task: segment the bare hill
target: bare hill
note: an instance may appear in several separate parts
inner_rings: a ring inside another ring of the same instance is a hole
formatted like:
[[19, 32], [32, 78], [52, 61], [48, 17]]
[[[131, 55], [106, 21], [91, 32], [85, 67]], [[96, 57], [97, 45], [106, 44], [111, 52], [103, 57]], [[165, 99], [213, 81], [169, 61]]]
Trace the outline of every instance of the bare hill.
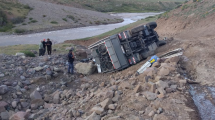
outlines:
[[123, 21], [120, 18], [111, 16], [107, 14], [94, 11], [86, 10], [67, 6], [50, 3], [38, 0], [19, 0], [20, 3], [29, 5], [29, 6], [34, 9], [30, 11], [25, 20], [23, 24], [17, 25], [16, 29], [36, 30], [44, 30], [48, 29], [49, 30], [57, 28], [68, 28], [85, 26], [103, 24], [114, 23]]

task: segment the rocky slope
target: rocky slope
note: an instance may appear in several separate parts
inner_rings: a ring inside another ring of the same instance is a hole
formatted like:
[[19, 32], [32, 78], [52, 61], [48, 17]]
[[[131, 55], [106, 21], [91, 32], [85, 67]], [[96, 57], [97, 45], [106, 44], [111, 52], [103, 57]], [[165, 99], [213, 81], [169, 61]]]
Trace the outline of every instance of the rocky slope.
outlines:
[[186, 84], [192, 80], [185, 79], [183, 75], [187, 72], [181, 68], [185, 61], [184, 57], [177, 57], [165, 60], [160, 63], [155, 63], [142, 74], [136, 76], [135, 72], [144, 61], [123, 71], [117, 73], [101, 74], [96, 74], [84, 76], [80, 74], [70, 75], [65, 74], [66, 72], [66, 55], [56, 55], [32, 58], [20, 56], [13, 56], [1, 55], [0, 59], [1, 61], [1, 72], [0, 76], [1, 82], [0, 90], [1, 98], [1, 111], [0, 115], [3, 120], [19, 120], [44, 120], [48, 119], [53, 120], [72, 120], [70, 119], [103, 120], [136, 120], [151, 119], [155, 120], [190, 119], [199, 119], [193, 106], [186, 85]]

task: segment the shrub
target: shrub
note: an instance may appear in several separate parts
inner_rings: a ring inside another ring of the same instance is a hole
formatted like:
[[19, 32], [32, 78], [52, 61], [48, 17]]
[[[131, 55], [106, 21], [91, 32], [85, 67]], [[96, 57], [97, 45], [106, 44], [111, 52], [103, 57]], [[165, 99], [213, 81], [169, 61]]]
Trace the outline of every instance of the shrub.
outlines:
[[18, 24], [24, 22], [24, 17], [17, 17], [12, 19], [11, 18], [11, 22], [14, 24]]
[[6, 32], [10, 30], [14, 27], [12, 23], [9, 23], [7, 24], [2, 27], [0, 27], [0, 32]]
[[7, 23], [7, 19], [5, 13], [4, 15], [3, 11], [0, 10], [0, 26], [2, 26], [6, 24]]
[[23, 29], [15, 29], [15, 31], [13, 32], [20, 34], [18, 33], [22, 33], [27, 32]]
[[24, 25], [28, 25], [25, 23], [21, 24]]
[[29, 20], [33, 20], [33, 18], [29, 18]]
[[35, 54], [30, 51], [26, 50], [25, 51], [21, 51], [21, 53], [24, 53], [26, 57], [35, 57]]
[[43, 17], [46, 17], [46, 15], [43, 15]]
[[28, 5], [24, 5], [24, 7], [23, 8], [31, 10], [33, 10], [33, 8], [32, 8]]
[[62, 20], [67, 21], [67, 19], [66, 18], [62, 18]]
[[31, 20], [32, 24], [33, 23], [39, 22], [36, 20]]
[[71, 15], [67, 15], [67, 17], [73, 20], [75, 20], [75, 17]]
[[97, 25], [101, 23], [100, 21], [94, 21], [96, 25], [97, 23]]
[[58, 22], [54, 21], [49, 22], [53, 24], [58, 24]]
[[182, 8], [182, 10], [186, 9], [190, 6], [186, 5], [183, 5]]

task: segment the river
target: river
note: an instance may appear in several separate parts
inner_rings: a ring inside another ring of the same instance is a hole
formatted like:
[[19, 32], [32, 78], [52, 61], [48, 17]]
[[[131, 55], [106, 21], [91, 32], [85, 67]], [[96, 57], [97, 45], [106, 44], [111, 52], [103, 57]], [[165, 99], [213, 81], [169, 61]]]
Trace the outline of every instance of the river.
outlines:
[[74, 40], [99, 35], [106, 32], [113, 30], [113, 29], [121, 27], [145, 18], [150, 16], [154, 16], [162, 13], [119, 13], [117, 14], [112, 14], [112, 15], [121, 17], [124, 21], [120, 23], [104, 25], [92, 26], [85, 27], [75, 28], [60, 30], [45, 32], [37, 33], [22, 35], [1, 35], [0, 38], [0, 46], [18, 45], [21, 44], [39, 44], [39, 43], [41, 40], [49, 38], [57, 43], [60, 43], [65, 41], [66, 40]]

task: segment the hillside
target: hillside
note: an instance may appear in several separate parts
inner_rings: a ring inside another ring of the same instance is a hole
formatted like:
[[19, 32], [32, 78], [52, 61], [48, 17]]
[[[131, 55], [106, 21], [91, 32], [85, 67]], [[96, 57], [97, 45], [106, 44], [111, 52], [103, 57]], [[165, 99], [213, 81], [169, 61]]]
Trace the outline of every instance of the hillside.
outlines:
[[139, 12], [156, 11], [166, 11], [174, 8], [186, 0], [158, 0], [160, 1], [154, 0], [71, 0], [42, 0], [44, 1], [53, 2], [51, 3], [61, 4], [65, 5], [70, 6], [92, 10], [103, 12]]
[[16, 29], [34, 30], [49, 30], [66, 28], [70, 28], [86, 26], [104, 24], [115, 23], [120, 22], [123, 20], [117, 17], [111, 16], [107, 14], [94, 11], [81, 9], [62, 5], [59, 5], [38, 0], [19, 0], [19, 2], [23, 4], [27, 4], [34, 9], [26, 16], [26, 18], [23, 24], [17, 25]]
[[159, 1], [153, 0], [83, 0], [39, 0], [11, 0], [7, 1], [3, 0], [0, 0], [0, 12], [2, 13], [0, 21], [2, 27], [0, 27], [0, 32], [6, 32], [13, 28], [13, 32], [19, 33], [23, 33], [23, 32], [27, 33], [36, 32], [49, 31], [59, 29], [73, 28], [86, 26], [106, 24], [122, 22], [123, 20], [118, 17], [111, 16], [104, 12], [137, 12], [160, 11], [166, 11], [172, 9], [181, 4], [185, 0], [163, 0]]
[[[111, 16], [107, 14], [94, 11], [77, 8], [71, 7], [69, 6], [59, 5], [38, 0], [14, 0], [5, 2], [4, 0], [0, 0], [0, 9], [3, 13], [7, 15], [8, 21], [8, 23], [12, 23], [10, 29], [14, 24], [15, 26], [14, 31], [18, 33], [33, 31], [39, 32], [40, 31], [48, 31], [50, 30], [61, 29], [79, 27], [94, 25], [104, 24], [108, 24], [113, 23], [122, 22], [122, 19], [118, 17]], [[15, 23], [10, 20], [11, 16], [10, 14], [17, 17], [14, 17], [19, 20], [21, 19], [21, 21]]]
[[180, 7], [164, 14], [157, 20], [158, 26], [156, 30], [160, 36], [165, 37], [174, 37], [174, 40], [171, 42], [172, 48], [180, 47], [184, 48], [186, 56], [191, 60], [189, 65], [185, 67], [190, 70], [195, 70], [195, 73], [192, 73], [198, 81], [204, 81], [203, 84], [214, 85], [214, 70], [215, 66], [214, 62], [215, 54], [214, 48], [215, 44], [215, 38], [214, 34], [215, 30], [215, 1], [207, 0], [203, 0], [195, 2], [191, 1], [184, 4]]
[[32, 8], [31, 9], [28, 5], [24, 5], [19, 3], [15, 0], [10, 0], [4, 1], [6, 0], [0, 0], [0, 32], [5, 32], [13, 27], [13, 23], [14, 24], [22, 23], [24, 21], [25, 17]]

